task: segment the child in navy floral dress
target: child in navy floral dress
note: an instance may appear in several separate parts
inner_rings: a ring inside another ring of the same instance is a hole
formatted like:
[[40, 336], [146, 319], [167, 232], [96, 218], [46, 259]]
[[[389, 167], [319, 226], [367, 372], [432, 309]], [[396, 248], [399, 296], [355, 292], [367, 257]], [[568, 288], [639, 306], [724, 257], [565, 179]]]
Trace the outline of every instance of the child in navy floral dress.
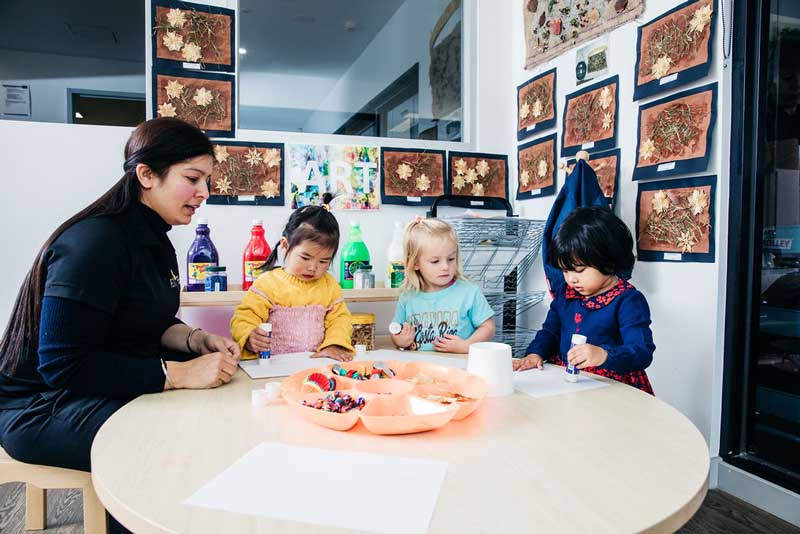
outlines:
[[[652, 338], [650, 312], [645, 296], [618, 274], [632, 271], [634, 263], [633, 241], [628, 227], [607, 208], [577, 208], [564, 220], [552, 244], [550, 255], [550, 263], [564, 273], [564, 283], [552, 288], [553, 300], [543, 326], [527, 349], [527, 356], [514, 361], [514, 369], [521, 371], [534, 368], [542, 368], [545, 361], [564, 366], [568, 361], [582, 370], [617, 380], [654, 395], [645, 369], [651, 364], [655, 347]], [[571, 338], [576, 332], [588, 338], [587, 343], [571, 349]]]

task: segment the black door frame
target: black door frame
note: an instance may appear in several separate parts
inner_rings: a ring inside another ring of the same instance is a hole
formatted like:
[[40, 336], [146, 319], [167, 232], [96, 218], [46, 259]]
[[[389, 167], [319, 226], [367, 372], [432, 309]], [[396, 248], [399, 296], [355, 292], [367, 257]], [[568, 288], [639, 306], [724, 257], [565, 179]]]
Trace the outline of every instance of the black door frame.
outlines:
[[734, 36], [733, 40], [731, 109], [729, 230], [725, 328], [725, 339], [720, 455], [726, 462], [795, 492], [800, 492], [797, 476], [779, 467], [748, 454], [746, 447], [748, 430], [751, 426], [749, 404], [754, 396], [754, 384], [750, 379], [758, 362], [751, 356], [757, 353], [758, 312], [760, 300], [760, 255], [762, 236], [759, 230], [763, 214], [765, 139], [764, 123], [760, 120], [766, 110], [766, 85], [767, 73], [766, 50], [769, 34], [770, 0], [736, 0], [733, 20]]

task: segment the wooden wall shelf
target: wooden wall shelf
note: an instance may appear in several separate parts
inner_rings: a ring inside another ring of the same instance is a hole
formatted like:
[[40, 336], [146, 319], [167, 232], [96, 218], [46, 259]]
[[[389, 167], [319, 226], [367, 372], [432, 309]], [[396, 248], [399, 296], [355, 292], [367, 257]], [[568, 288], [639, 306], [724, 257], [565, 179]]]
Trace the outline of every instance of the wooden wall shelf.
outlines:
[[[234, 307], [241, 303], [245, 293], [241, 288], [241, 284], [231, 284], [227, 292], [189, 292], [184, 289], [181, 293], [180, 302], [181, 307], [203, 307], [226, 306]], [[372, 289], [343, 289], [344, 300], [349, 303], [356, 302], [389, 302], [398, 300], [400, 290], [396, 288], [377, 287]]]

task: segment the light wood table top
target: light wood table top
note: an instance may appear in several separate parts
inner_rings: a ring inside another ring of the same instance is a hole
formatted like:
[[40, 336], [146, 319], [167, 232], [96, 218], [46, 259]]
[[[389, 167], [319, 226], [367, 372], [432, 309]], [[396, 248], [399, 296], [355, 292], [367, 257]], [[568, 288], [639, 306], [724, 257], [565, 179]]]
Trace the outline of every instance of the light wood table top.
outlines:
[[[538, 399], [519, 393], [503, 398], [487, 399], [473, 415], [432, 432], [401, 436], [374, 436], [359, 425], [349, 432], [336, 432], [295, 418], [285, 404], [252, 408], [250, 390], [262, 388], [265, 380], [252, 380], [240, 370], [229, 385], [213, 390], [197, 391], [182, 390], [142, 396], [121, 409], [102, 426], [92, 447], [92, 479], [101, 503], [124, 525], [136, 533], [299, 533], [346, 532], [340, 529], [193, 507], [181, 503], [258, 444], [268, 442], [397, 456], [431, 458], [448, 462], [447, 472], [429, 528], [430, 534], [470, 532], [574, 532], [579, 533], [674, 532], [697, 511], [706, 494], [710, 460], [706, 442], [690, 421], [672, 407], [633, 388], [611, 381], [611, 387]], [[310, 486], [309, 499], [322, 495]]]

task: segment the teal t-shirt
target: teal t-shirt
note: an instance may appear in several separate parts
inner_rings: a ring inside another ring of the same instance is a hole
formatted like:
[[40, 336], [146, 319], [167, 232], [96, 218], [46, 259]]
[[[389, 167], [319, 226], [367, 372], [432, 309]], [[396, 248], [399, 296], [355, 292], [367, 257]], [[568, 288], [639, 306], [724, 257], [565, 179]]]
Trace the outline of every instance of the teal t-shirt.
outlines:
[[495, 314], [477, 286], [464, 280], [457, 280], [454, 284], [442, 290], [434, 292], [402, 292], [394, 316], [393, 322], [403, 323], [407, 322], [416, 329], [415, 341], [419, 346], [418, 350], [427, 351], [435, 350], [433, 344], [436, 337], [453, 334], [465, 339], [472, 335], [478, 326]]

